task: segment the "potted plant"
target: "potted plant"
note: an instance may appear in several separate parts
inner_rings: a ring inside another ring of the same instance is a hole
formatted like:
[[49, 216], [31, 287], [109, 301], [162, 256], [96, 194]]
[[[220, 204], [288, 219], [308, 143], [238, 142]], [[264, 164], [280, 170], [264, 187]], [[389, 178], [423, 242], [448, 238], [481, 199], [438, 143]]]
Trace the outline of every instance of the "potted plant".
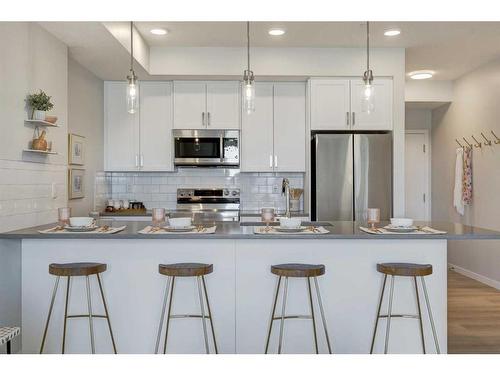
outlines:
[[31, 118], [34, 120], [40, 120], [45, 121], [46, 112], [53, 108], [53, 104], [50, 100], [52, 96], [48, 96], [43, 90], [40, 90], [39, 93], [29, 94], [26, 100], [32, 111], [31, 114]]

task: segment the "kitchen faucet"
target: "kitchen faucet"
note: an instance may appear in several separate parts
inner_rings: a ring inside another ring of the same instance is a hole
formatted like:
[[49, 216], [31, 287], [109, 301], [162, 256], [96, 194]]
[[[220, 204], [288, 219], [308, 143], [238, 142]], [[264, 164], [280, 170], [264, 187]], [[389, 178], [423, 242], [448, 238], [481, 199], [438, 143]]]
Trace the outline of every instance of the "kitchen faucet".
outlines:
[[285, 217], [289, 218], [291, 217], [290, 206], [290, 193], [289, 188], [290, 190], [290, 184], [288, 178], [284, 178], [282, 182], [282, 195], [285, 195], [286, 202], [286, 206]]

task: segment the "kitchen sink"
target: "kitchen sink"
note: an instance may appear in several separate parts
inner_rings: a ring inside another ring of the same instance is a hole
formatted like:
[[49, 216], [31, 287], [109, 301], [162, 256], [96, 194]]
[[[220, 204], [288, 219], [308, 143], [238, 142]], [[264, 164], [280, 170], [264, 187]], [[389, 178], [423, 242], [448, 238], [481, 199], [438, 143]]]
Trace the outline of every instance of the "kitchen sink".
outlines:
[[[314, 222], [308, 221], [302, 221], [302, 225], [305, 226], [316, 226], [314, 227], [323, 226], [332, 226], [332, 223], [324, 221], [318, 221]], [[267, 224], [265, 223], [260, 221], [256, 221], [254, 222], [240, 222], [240, 226], [264, 226]], [[278, 222], [273, 222], [268, 224], [271, 226], [277, 226], [281, 224]]]

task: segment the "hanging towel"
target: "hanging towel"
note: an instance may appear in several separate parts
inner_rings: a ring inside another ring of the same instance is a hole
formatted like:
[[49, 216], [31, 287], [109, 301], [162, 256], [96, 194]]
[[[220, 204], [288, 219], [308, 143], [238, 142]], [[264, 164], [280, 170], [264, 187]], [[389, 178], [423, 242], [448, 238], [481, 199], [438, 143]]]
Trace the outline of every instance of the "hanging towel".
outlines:
[[464, 152], [463, 148], [457, 148], [456, 151], [455, 179], [454, 188], [454, 193], [453, 204], [457, 211], [460, 215], [464, 215], [463, 190], [463, 181], [464, 165], [463, 160]]
[[464, 150], [463, 165], [463, 182], [462, 187], [463, 191], [462, 194], [462, 198], [464, 205], [468, 205], [472, 204], [472, 149], [468, 148]]

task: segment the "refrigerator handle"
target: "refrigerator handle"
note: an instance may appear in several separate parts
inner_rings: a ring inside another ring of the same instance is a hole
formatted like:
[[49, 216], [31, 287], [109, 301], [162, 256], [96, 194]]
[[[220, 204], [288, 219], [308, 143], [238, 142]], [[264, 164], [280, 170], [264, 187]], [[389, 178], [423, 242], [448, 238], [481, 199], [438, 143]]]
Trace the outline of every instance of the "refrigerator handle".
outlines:
[[355, 123], [355, 112], [352, 112], [352, 124], [354, 127]]
[[350, 124], [350, 119], [349, 112], [346, 112], [346, 125], [349, 126]]
[[273, 158], [272, 153], [269, 157], [269, 167], [272, 168], [273, 166]]

